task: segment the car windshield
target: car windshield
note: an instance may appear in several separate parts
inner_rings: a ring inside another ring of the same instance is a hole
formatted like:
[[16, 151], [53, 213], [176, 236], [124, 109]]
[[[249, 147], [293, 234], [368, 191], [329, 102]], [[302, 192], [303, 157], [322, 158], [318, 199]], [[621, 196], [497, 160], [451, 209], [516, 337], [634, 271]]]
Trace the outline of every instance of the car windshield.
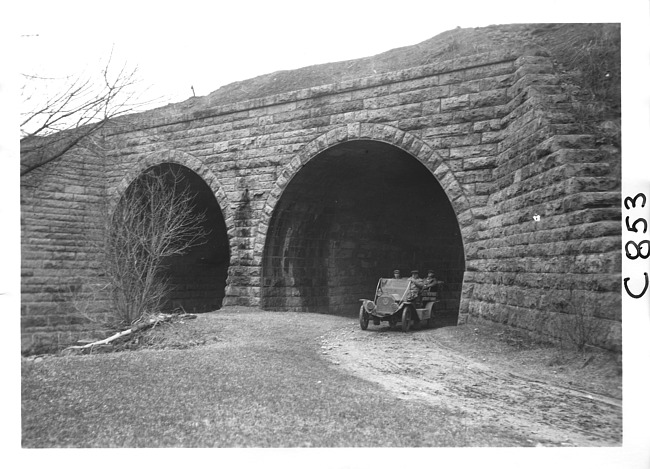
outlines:
[[385, 294], [390, 295], [395, 294], [401, 297], [407, 289], [409, 282], [409, 278], [400, 279], [388, 278], [386, 279], [381, 279], [379, 283], [378, 290], [378, 294]]

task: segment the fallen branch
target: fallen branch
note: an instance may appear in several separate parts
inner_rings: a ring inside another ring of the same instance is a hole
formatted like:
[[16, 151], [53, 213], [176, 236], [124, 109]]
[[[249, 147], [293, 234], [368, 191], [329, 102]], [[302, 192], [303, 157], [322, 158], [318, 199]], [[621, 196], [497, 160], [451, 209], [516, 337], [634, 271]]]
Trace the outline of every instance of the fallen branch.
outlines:
[[162, 322], [170, 321], [175, 318], [184, 319], [195, 319], [197, 315], [189, 314], [174, 315], [168, 314], [159, 314], [159, 315], [148, 320], [142, 323], [136, 324], [129, 329], [115, 334], [105, 339], [82, 345], [70, 346], [63, 350], [63, 352], [71, 350], [80, 350], [87, 349], [102, 345], [106, 345], [118, 339], [132, 334], [138, 331], [153, 327]]

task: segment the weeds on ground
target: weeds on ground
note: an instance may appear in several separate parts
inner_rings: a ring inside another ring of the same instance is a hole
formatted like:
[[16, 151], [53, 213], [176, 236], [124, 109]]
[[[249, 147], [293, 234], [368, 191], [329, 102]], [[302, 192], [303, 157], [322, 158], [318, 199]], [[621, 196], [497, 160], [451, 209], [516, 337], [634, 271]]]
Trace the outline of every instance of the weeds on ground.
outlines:
[[597, 318], [600, 309], [598, 303], [589, 300], [586, 292], [577, 293], [574, 289], [570, 289], [568, 300], [559, 301], [560, 311], [566, 314], [556, 315], [555, 320], [552, 324], [555, 330], [555, 336], [558, 337], [561, 346], [567, 344], [575, 348], [580, 352], [584, 352], [589, 344], [594, 342], [596, 338], [602, 336], [604, 332], [602, 323]]
[[609, 24], [602, 24], [595, 28], [593, 24], [590, 28], [580, 27], [572, 28], [555, 47], [554, 54], [565, 67], [576, 72], [573, 76], [574, 82], [590, 95], [591, 99], [620, 105], [620, 29], [617, 25]]
[[613, 145], [620, 148], [621, 73], [620, 30], [619, 25], [603, 24], [602, 25], [578, 26], [562, 33], [561, 40], [553, 47], [553, 56], [557, 58], [560, 66], [566, 71], [566, 78], [569, 84], [568, 89], [574, 97], [573, 109], [577, 122], [588, 132], [598, 134], [600, 143]]
[[523, 349], [529, 349], [536, 345], [536, 341], [529, 335], [524, 332], [514, 329], [507, 328], [496, 334], [497, 340], [504, 342], [508, 345], [515, 348], [522, 350]]

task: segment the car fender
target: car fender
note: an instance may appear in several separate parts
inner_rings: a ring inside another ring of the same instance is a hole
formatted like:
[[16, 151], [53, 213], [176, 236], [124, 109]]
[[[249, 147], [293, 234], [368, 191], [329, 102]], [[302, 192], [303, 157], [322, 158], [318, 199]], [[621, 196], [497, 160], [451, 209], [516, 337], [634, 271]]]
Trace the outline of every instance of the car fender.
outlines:
[[375, 304], [372, 300], [364, 299], [359, 299], [362, 303], [363, 308], [366, 313], [370, 314], [374, 313], [373, 312], [376, 308]]
[[425, 304], [423, 308], [415, 308], [415, 310], [420, 320], [426, 320], [432, 317], [433, 316], [433, 312], [432, 310], [434, 302], [429, 302]]
[[415, 309], [411, 301], [404, 301], [398, 305], [398, 307], [394, 314], [401, 314], [404, 308], [409, 305], [413, 306], [413, 309]]

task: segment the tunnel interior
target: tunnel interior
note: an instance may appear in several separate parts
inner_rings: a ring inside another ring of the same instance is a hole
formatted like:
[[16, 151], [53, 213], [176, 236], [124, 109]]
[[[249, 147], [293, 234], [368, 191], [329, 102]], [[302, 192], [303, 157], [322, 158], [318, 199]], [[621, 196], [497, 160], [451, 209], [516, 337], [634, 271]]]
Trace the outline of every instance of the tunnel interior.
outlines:
[[[163, 264], [164, 272], [168, 279], [170, 289], [163, 309], [170, 311], [181, 308], [187, 312], [206, 312], [221, 308], [224, 296], [230, 258], [230, 251], [225, 221], [220, 207], [211, 189], [199, 175], [184, 166], [170, 163], [163, 163], [147, 170], [166, 176], [166, 184], [171, 185], [175, 179], [179, 190], [187, 189], [193, 197], [194, 213], [204, 215], [202, 226], [206, 234], [201, 243], [194, 246], [182, 255], [176, 255], [165, 259]], [[176, 179], [171, 177], [171, 173], [177, 173]]]
[[465, 264], [462, 240], [455, 213], [443, 189], [431, 173], [416, 159], [404, 151], [389, 144], [368, 140], [360, 140], [339, 144], [324, 151], [310, 160], [294, 177], [286, 187], [272, 215], [263, 257], [262, 308], [272, 310], [304, 311], [348, 315], [358, 314], [360, 298], [372, 298], [379, 278], [392, 276], [393, 269], [400, 269], [403, 276], [409, 276], [412, 269], [418, 269], [423, 277], [430, 268], [435, 271], [437, 278], [445, 281], [440, 293], [441, 302], [437, 306], [439, 316], [452, 322], [457, 319]]

